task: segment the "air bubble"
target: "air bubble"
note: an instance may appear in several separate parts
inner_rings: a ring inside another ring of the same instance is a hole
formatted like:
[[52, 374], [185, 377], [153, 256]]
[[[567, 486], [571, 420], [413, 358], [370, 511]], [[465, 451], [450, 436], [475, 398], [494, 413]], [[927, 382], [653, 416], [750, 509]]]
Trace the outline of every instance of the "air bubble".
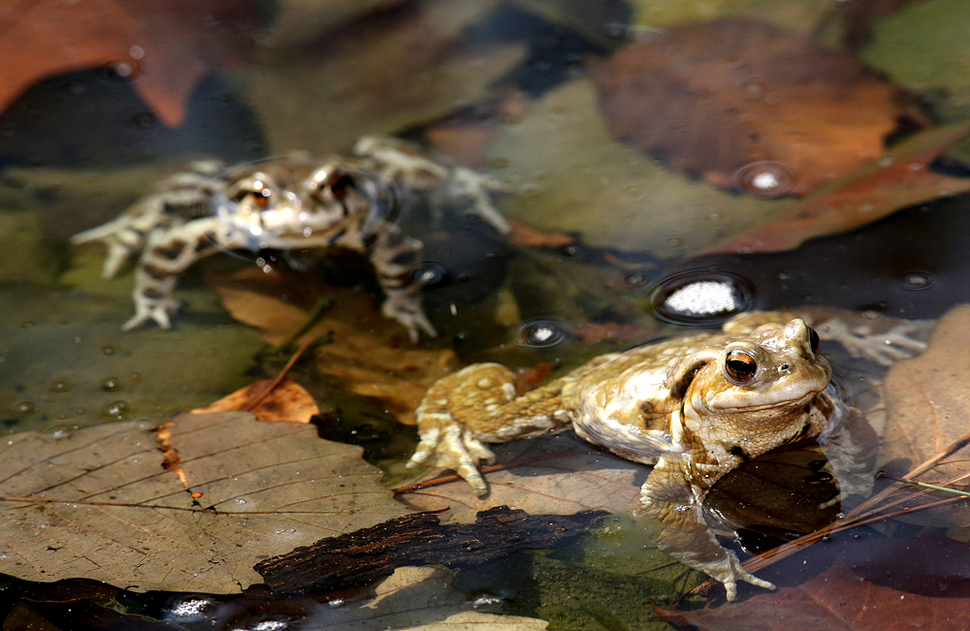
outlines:
[[556, 345], [560, 343], [565, 339], [567, 332], [565, 327], [560, 323], [554, 320], [548, 319], [537, 319], [525, 323], [520, 330], [519, 335], [518, 344], [522, 346], [533, 348], [548, 348]]
[[776, 198], [788, 193], [793, 187], [795, 178], [791, 169], [783, 163], [774, 161], [760, 161], [743, 166], [735, 172], [733, 179], [737, 188], [766, 198]]
[[106, 377], [102, 382], [101, 387], [103, 391], [109, 392], [113, 392], [121, 389], [121, 385], [119, 381], [116, 377]]
[[72, 435], [74, 428], [69, 426], [56, 426], [47, 430], [47, 434], [52, 438], [56, 440], [64, 440], [70, 438]]
[[912, 271], [903, 275], [902, 282], [903, 289], [911, 291], [921, 291], [929, 288], [933, 285], [932, 277], [929, 273], [921, 271]]
[[52, 383], [50, 387], [50, 391], [56, 393], [64, 393], [70, 391], [70, 385], [67, 381], [59, 380]]
[[30, 401], [20, 401], [15, 404], [14, 408], [18, 414], [26, 415], [34, 413], [36, 410], [34, 403]]
[[103, 408], [103, 415], [113, 418], [120, 421], [128, 411], [128, 402], [121, 400], [118, 401], [115, 401], [108, 404]]
[[164, 618], [166, 620], [183, 623], [196, 622], [202, 622], [208, 619], [214, 619], [221, 604], [211, 598], [200, 596], [183, 596], [174, 600], [165, 613]]
[[420, 284], [426, 287], [435, 285], [443, 281], [447, 274], [446, 268], [441, 264], [434, 262], [424, 262], [412, 271], [412, 278]]
[[115, 354], [117, 352], [116, 351], [115, 347], [108, 345], [109, 346], [104, 346], [102, 349], [102, 353], [107, 356], [111, 356]]

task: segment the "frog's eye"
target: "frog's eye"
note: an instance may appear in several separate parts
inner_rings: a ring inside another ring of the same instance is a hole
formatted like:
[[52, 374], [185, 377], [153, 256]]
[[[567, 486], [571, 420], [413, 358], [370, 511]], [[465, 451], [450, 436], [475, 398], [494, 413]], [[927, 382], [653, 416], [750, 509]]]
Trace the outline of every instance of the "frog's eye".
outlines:
[[231, 198], [232, 202], [240, 203], [248, 199], [258, 208], [264, 208], [268, 206], [270, 198], [272, 194], [272, 190], [260, 182], [256, 182], [252, 188], [239, 189]]
[[733, 350], [728, 353], [725, 359], [725, 371], [731, 381], [738, 385], [743, 385], [750, 382], [755, 376], [757, 372], [757, 363], [754, 357], [747, 352], [739, 350]]
[[337, 200], [344, 198], [353, 184], [352, 179], [347, 174], [336, 174], [329, 180], [328, 185], [333, 195]]
[[819, 349], [820, 342], [820, 338], [816, 331], [812, 327], [807, 330], [809, 331], [810, 345], [812, 353], [817, 353]]

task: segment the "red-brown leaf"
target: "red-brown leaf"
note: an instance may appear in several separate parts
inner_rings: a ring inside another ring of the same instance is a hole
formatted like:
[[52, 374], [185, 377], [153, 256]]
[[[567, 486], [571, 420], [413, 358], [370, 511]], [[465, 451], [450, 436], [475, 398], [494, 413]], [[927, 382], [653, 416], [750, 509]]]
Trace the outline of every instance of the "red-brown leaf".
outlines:
[[130, 71], [135, 89], [169, 127], [177, 127], [184, 119], [186, 102], [196, 83], [215, 66], [245, 62], [258, 23], [251, 2], [176, 0], [148, 2], [140, 0], [86, 0], [82, 2], [66, 2], [62, 0], [20, 0], [0, 8], [0, 91], [0, 111], [6, 108], [29, 86], [44, 78], [73, 71], [124, 64]]

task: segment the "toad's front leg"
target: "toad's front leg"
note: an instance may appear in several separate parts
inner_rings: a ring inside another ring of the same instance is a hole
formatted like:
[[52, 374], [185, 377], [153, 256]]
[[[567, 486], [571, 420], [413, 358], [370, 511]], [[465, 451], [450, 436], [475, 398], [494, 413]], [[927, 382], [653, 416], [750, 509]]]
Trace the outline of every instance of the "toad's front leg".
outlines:
[[725, 587], [727, 600], [732, 601], [736, 598], [736, 582], [742, 581], [768, 589], [776, 589], [773, 584], [758, 578], [744, 570], [735, 554], [721, 546], [705, 521], [702, 504], [707, 492], [706, 488], [691, 483], [687, 460], [683, 458], [668, 461], [661, 457], [641, 489], [641, 504], [636, 514], [645, 520], [645, 525], [652, 531], [657, 547], [684, 564], [701, 571], [722, 583]]
[[493, 462], [495, 456], [485, 443], [496, 443], [565, 431], [571, 426], [570, 416], [561, 408], [560, 387], [556, 381], [517, 397], [512, 373], [504, 366], [492, 362], [471, 365], [432, 384], [416, 412], [418, 428], [421, 440], [407, 467], [412, 468], [427, 463], [454, 470], [471, 485], [477, 495], [485, 495], [488, 487], [477, 467], [481, 461]]

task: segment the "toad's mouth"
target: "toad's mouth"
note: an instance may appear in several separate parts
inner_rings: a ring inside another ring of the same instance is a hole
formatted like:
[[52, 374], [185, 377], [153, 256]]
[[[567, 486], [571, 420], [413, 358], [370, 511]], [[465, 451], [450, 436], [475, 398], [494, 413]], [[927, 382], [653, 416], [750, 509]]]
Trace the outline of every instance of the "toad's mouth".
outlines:
[[729, 402], [717, 402], [710, 407], [719, 411], [743, 413], [744, 412], [759, 412], [769, 410], [776, 408], [794, 408], [809, 404], [825, 389], [825, 385], [820, 388], [803, 390], [800, 394], [793, 396], [772, 398], [761, 403], [755, 404], [744, 402], [733, 404]]

